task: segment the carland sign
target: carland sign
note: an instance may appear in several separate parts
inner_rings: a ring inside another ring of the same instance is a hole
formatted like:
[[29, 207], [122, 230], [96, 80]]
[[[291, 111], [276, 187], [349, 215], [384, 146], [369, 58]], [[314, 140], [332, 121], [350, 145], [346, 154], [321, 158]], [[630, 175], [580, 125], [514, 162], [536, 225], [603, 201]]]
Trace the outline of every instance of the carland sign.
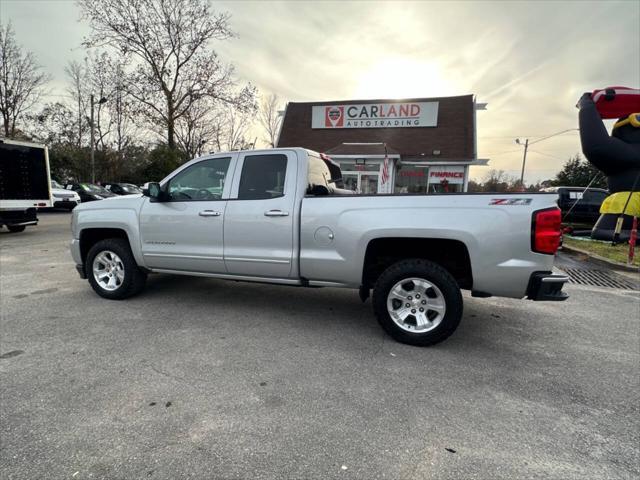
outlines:
[[399, 102], [397, 103], [360, 104], [328, 105], [312, 106], [312, 128], [317, 129], [364, 128], [436, 127], [437, 126], [438, 102]]

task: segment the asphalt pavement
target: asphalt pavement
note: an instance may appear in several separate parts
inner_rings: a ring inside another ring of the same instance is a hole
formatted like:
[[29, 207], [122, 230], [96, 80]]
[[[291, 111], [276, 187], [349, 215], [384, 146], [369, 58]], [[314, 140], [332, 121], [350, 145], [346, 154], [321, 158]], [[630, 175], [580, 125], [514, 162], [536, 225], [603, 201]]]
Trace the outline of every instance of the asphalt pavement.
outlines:
[[69, 213], [45, 213], [38, 226], [14, 235], [0, 230], [0, 479], [379, 479], [515, 479], [638, 479], [640, 475], [640, 297], [637, 291], [568, 284], [569, 301], [557, 303], [491, 298], [478, 300], [465, 294], [465, 313], [458, 331], [444, 343], [428, 348], [406, 346], [389, 339], [375, 321], [369, 301], [362, 305], [355, 290], [308, 289], [163, 275], [150, 275], [146, 290], [137, 297], [121, 302], [101, 299], [78, 277], [68, 251]]

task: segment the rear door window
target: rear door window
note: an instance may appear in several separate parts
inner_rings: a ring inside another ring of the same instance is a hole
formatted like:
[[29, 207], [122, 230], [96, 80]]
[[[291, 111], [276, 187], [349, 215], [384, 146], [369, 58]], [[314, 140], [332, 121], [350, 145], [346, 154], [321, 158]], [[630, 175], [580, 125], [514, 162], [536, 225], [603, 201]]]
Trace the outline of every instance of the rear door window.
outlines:
[[280, 154], [268, 154], [264, 155], [250, 155], [245, 157], [243, 163], [239, 186], [238, 195], [238, 200], [247, 200], [268, 199], [280, 197], [284, 195], [284, 189], [287, 164], [287, 159], [286, 155]]

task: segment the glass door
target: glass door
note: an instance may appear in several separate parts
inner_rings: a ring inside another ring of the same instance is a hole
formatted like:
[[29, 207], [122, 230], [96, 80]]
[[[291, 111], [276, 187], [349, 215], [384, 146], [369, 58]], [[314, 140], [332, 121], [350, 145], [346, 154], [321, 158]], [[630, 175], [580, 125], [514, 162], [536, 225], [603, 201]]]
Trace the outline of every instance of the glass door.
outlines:
[[345, 189], [348, 189], [360, 194], [378, 194], [378, 180], [381, 163], [376, 161], [370, 161], [367, 163], [360, 163], [354, 160], [339, 161], [342, 172], [342, 177]]
[[357, 171], [355, 172], [342, 172], [342, 177], [344, 184], [344, 188], [351, 190], [359, 194], [374, 194], [378, 193], [378, 172], [361, 172]]
[[371, 173], [359, 172], [359, 190], [361, 194], [378, 194], [378, 173]]
[[351, 190], [355, 192], [359, 192], [359, 185], [358, 172], [342, 172], [342, 177], [345, 189]]

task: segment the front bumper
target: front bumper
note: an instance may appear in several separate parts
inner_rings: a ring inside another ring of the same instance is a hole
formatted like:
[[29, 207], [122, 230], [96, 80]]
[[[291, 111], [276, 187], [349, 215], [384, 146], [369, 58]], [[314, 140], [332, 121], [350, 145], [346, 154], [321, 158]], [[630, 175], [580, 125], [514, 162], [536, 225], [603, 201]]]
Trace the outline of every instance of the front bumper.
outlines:
[[72, 258], [76, 265], [76, 269], [79, 275], [82, 279], [86, 279], [86, 273], [84, 268], [80, 246], [80, 240], [73, 238], [70, 243], [70, 251]]
[[569, 281], [569, 277], [562, 275], [556, 275], [549, 272], [534, 272], [531, 275], [527, 291], [527, 298], [536, 301], [565, 301], [569, 296], [567, 293], [562, 291], [563, 285]]
[[87, 279], [86, 270], [85, 272], [84, 265], [80, 264], [76, 264], [76, 266], [75, 267], [81, 279]]
[[66, 200], [58, 200], [54, 201], [53, 206], [55, 208], [67, 209], [70, 210], [76, 207], [80, 202], [78, 200], [74, 200], [72, 199], [68, 200], [64, 199]]

